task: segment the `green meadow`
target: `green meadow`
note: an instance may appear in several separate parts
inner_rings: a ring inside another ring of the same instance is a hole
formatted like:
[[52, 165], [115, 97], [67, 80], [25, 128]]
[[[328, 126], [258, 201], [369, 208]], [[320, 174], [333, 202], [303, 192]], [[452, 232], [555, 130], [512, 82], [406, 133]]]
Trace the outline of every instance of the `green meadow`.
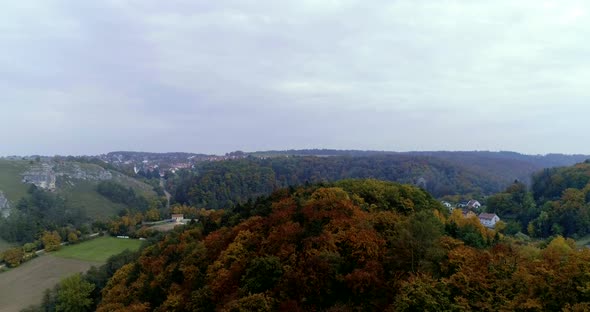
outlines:
[[95, 262], [105, 262], [109, 257], [120, 253], [127, 249], [134, 251], [138, 250], [140, 247], [142, 242], [135, 239], [120, 239], [112, 237], [101, 237], [73, 245], [65, 246], [58, 251], [51, 253], [53, 255], [57, 257]]

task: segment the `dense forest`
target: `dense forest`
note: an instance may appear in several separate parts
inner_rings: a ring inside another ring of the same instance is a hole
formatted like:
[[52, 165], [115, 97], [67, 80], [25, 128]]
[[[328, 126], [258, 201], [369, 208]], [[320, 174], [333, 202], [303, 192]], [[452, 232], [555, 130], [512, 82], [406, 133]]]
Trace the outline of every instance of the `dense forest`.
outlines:
[[148, 209], [149, 205], [148, 200], [144, 197], [138, 194], [130, 187], [126, 187], [118, 183], [110, 181], [102, 181], [97, 186], [97, 192], [112, 201], [116, 203], [120, 203], [139, 211], [144, 212]]
[[247, 159], [202, 163], [193, 171], [182, 171], [174, 178], [169, 181], [169, 187], [177, 203], [216, 209], [231, 207], [255, 197], [269, 194], [274, 190], [285, 187], [310, 183], [328, 182], [351, 178], [372, 178], [418, 185], [437, 197], [457, 194], [478, 196], [498, 192], [516, 178], [510, 172], [503, 177], [489, 174], [486, 170], [475, 171], [435, 158], [424, 156], [393, 156], [385, 155], [366, 157], [279, 157], [262, 159], [251, 157]]
[[570, 165], [586, 159], [585, 155], [564, 155], [554, 154], [543, 156], [532, 156], [509, 152], [416, 152], [400, 153], [368, 151], [304, 150], [297, 151], [274, 151], [254, 153], [246, 159], [199, 163], [193, 171], [182, 171], [169, 181], [168, 189], [172, 191], [174, 200], [178, 203], [214, 209], [232, 207], [249, 199], [268, 194], [280, 188], [308, 183], [328, 182], [351, 178], [370, 178], [419, 185], [437, 198], [447, 195], [459, 195], [479, 198], [500, 192], [514, 180], [518, 180], [529, 186], [533, 173], [548, 167]]
[[64, 230], [71, 227], [81, 229], [85, 232], [90, 228], [84, 225], [90, 223], [83, 209], [68, 204], [64, 198], [57, 194], [48, 192], [31, 185], [29, 189], [26, 197], [20, 200], [7, 218], [0, 218], [0, 237], [7, 241], [22, 244], [32, 242], [40, 238], [44, 231]]
[[559, 236], [545, 243], [533, 245], [513, 240], [496, 231], [484, 228], [476, 218], [465, 218], [458, 210], [450, 215], [429, 194], [415, 187], [372, 180], [348, 180], [341, 182], [278, 190], [270, 196], [252, 201], [211, 221], [215, 225], [206, 229], [202, 224], [193, 224], [171, 232], [162, 240], [144, 249], [138, 259], [122, 266], [104, 287], [98, 311], [342, 311], [369, 310], [402, 311], [435, 310], [454, 311], [477, 310], [587, 310], [590, 261], [590, 250], [576, 250], [573, 242]]
[[566, 166], [585, 161], [590, 155], [576, 154], [572, 155], [560, 154], [533, 155], [521, 154], [516, 152], [506, 151], [492, 152], [494, 151], [424, 151], [402, 152], [385, 151], [363, 150], [345, 150], [323, 149], [304, 149], [302, 150], [285, 150], [263, 151], [245, 154], [260, 157], [295, 156], [319, 156], [323, 157], [334, 156], [347, 156], [351, 157], [374, 156], [383, 156], [387, 155], [392, 156], [428, 156], [448, 160], [457, 163], [468, 163], [472, 165], [483, 166], [489, 166], [490, 160], [503, 161], [532, 165], [537, 168], [544, 168]]
[[541, 211], [538, 217], [533, 224], [535, 233], [542, 236], [562, 234], [562, 235], [579, 237], [590, 233], [590, 160], [574, 166], [542, 170], [533, 177], [533, 194]]
[[487, 210], [500, 214], [508, 223], [509, 233], [521, 231], [536, 237], [548, 237], [554, 235], [561, 235], [577, 238], [590, 234], [590, 161], [567, 167], [545, 169], [533, 175], [532, 186], [530, 190], [522, 183], [517, 182], [510, 186], [503, 192], [490, 196], [487, 201]]

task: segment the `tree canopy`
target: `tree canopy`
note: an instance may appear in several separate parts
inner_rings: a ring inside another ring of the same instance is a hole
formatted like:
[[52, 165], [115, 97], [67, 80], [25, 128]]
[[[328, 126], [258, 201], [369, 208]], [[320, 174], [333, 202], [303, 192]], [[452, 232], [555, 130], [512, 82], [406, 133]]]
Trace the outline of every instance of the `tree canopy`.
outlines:
[[[463, 216], [452, 216], [429, 194], [417, 187], [373, 180], [349, 180], [341, 182], [280, 190], [267, 197], [241, 205], [235, 212], [226, 212], [216, 227], [207, 230], [204, 225], [193, 225], [170, 233], [160, 242], [146, 249], [137, 261], [126, 265], [117, 271], [106, 287], [98, 311], [144, 311], [225, 310], [298, 311], [340, 309], [382, 310], [403, 307], [410, 311], [433, 302], [447, 302], [448, 307], [459, 309], [452, 298], [463, 295], [466, 299], [460, 303], [473, 309], [490, 303], [489, 298], [470, 295], [462, 282], [456, 281], [457, 288], [447, 289], [443, 285], [462, 274], [460, 268], [479, 269], [494, 252], [488, 248], [498, 243], [498, 234], [484, 227], [475, 219], [464, 220]], [[479, 242], [471, 247], [457, 236], [467, 232]], [[520, 251], [512, 250], [514, 257]]]

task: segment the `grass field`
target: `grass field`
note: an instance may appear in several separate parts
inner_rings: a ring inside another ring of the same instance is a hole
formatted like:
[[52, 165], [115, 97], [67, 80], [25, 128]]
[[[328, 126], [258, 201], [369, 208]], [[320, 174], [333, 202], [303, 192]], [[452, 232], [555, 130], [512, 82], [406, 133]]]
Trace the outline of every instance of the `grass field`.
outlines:
[[85, 181], [76, 181], [75, 186], [70, 186], [59, 192], [64, 196], [71, 207], [81, 207], [86, 212], [87, 216], [93, 219], [98, 219], [105, 220], [112, 216], [117, 214], [120, 210], [125, 208], [125, 205], [114, 203], [98, 193], [96, 190], [96, 183], [93, 183]]
[[110, 256], [118, 254], [127, 249], [134, 251], [139, 249], [142, 242], [138, 240], [130, 239], [121, 239], [110, 237], [101, 237], [78, 244], [64, 247], [60, 250], [50, 254], [54, 256], [64, 258], [96, 262], [105, 262]]
[[6, 272], [0, 274], [0, 311], [7, 312], [18, 311], [31, 305], [41, 303], [44, 290], [52, 287], [64, 278], [78, 272], [86, 272], [92, 265], [97, 266], [101, 263], [96, 263], [71, 259], [60, 258], [49, 255], [45, 255], [34, 259]]
[[0, 189], [10, 201], [14, 203], [24, 196], [28, 188], [28, 185], [21, 183], [22, 178], [21, 174], [25, 172], [29, 165], [28, 161], [0, 159]]
[[1, 253], [6, 250], [10, 248], [11, 247], [13, 246], [9, 243], [1, 239], [0, 240], [0, 253]]

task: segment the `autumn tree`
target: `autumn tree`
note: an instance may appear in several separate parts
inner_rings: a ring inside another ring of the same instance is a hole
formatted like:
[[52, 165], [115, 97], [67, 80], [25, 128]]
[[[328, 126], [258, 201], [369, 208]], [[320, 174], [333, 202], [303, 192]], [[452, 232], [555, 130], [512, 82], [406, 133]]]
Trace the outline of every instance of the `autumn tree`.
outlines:
[[41, 239], [43, 245], [46, 251], [50, 252], [51, 251], [59, 250], [61, 246], [61, 238], [57, 231], [49, 232], [50, 231], [45, 231], [42, 236]]
[[5, 262], [11, 267], [15, 267], [21, 264], [23, 260], [24, 254], [24, 253], [23, 249], [19, 247], [15, 247], [7, 250], [3, 253], [3, 257]]
[[78, 242], [79, 240], [77, 233], [76, 233], [72, 231], [68, 233], [67, 239], [70, 244], [74, 244]]
[[[547, 244], [516, 242], [482, 226], [476, 217], [465, 218], [459, 210], [450, 215], [425, 193], [410, 186], [402, 188], [373, 181], [348, 181], [342, 184], [314, 185], [279, 191], [268, 197], [240, 206], [237, 212], [197, 211], [200, 218], [207, 218], [214, 225], [207, 229], [200, 223], [172, 230], [160, 241], [145, 249], [137, 261], [125, 265], [115, 273], [104, 290], [98, 311], [275, 311], [414, 311], [418, 310], [463, 311], [551, 311], [569, 309], [583, 309], [590, 300], [590, 250], [579, 250], [571, 239], [557, 237]], [[570, 204], [579, 203], [579, 194], [571, 193]]]

